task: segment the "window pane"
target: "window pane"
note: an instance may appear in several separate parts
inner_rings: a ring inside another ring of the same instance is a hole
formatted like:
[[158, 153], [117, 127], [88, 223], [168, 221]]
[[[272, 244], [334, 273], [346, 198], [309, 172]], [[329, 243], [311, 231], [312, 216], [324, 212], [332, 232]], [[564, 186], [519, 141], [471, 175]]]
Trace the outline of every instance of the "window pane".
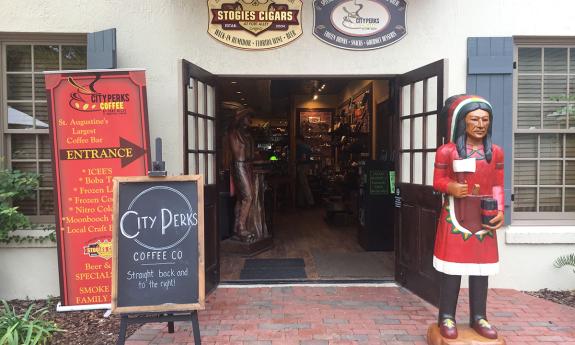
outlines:
[[37, 215], [37, 193], [34, 193], [31, 197], [21, 200], [14, 201], [13, 205], [18, 207], [19, 211], [26, 215]]
[[32, 100], [32, 76], [27, 74], [25, 75], [10, 75], [10, 74], [6, 76], [7, 84], [7, 100]]
[[188, 173], [194, 175], [198, 174], [196, 160], [197, 154], [189, 154], [188, 157], [189, 160], [188, 165]]
[[562, 195], [561, 188], [540, 188], [539, 195], [539, 212], [561, 212], [562, 210], [561, 204], [562, 200]]
[[198, 133], [199, 145], [198, 150], [203, 150], [207, 149], [206, 144], [206, 120], [202, 118], [198, 118]]
[[563, 134], [542, 134], [540, 138], [541, 138], [540, 145], [540, 157], [545, 158], [559, 158], [563, 157]]
[[36, 159], [36, 135], [27, 135], [11, 134], [11, 141], [12, 159]]
[[410, 115], [411, 111], [410, 107], [411, 107], [410, 101], [411, 97], [411, 85], [407, 85], [402, 87], [401, 104], [401, 115]]
[[401, 148], [404, 149], [409, 149], [410, 147], [410, 119], [400, 121], [402, 122], [402, 140], [401, 138], [402, 143]]
[[32, 128], [33, 124], [33, 103], [21, 103], [9, 102], [8, 105], [8, 129], [25, 129]]
[[567, 76], [544, 76], [544, 101], [561, 101], [565, 102], [567, 93]]
[[41, 190], [39, 191], [40, 195], [40, 214], [43, 215], [50, 215], [54, 213], [54, 194], [52, 190]]
[[44, 75], [39, 74], [35, 74], [34, 79], [34, 92], [35, 100], [37, 101], [42, 100], [46, 100], [45, 80]]
[[216, 104], [214, 87], [208, 85], [207, 88], [207, 115], [211, 117], [215, 117], [215, 104]]
[[519, 103], [517, 113], [517, 128], [521, 129], [540, 128], [541, 126], [541, 108], [540, 104], [525, 104]]
[[207, 155], [205, 154], [199, 154], [199, 174], [204, 176], [204, 181], [207, 181], [206, 171], [207, 165], [206, 166]]
[[540, 76], [523, 75], [519, 75], [518, 80], [518, 101], [541, 101], [541, 85], [542, 81]]
[[575, 188], [566, 188], [565, 191], [565, 212], [574, 212], [575, 210]]
[[[570, 96], [571, 96], [569, 101], [573, 103], [574, 101], [575, 103], [575, 78], [574, 73], [575, 75], [575, 70], [572, 69], [571, 72], [571, 76], [569, 79], [569, 84]], [[571, 67], [574, 68], [575, 68], [575, 67]]]
[[206, 97], [205, 84], [199, 81], [197, 83], [198, 106], [198, 110], [197, 111], [199, 114], [206, 115]]
[[433, 111], [437, 110], [437, 77], [432, 77], [434, 78], [429, 78], [427, 81], [427, 92], [426, 111]]
[[7, 68], [7, 71], [32, 71], [31, 60], [31, 45], [8, 45], [6, 48]]
[[423, 81], [418, 81], [418, 82], [414, 84], [414, 94], [412, 95], [414, 103], [413, 102], [414, 106], [413, 112], [414, 114], [423, 112]]
[[186, 109], [190, 112], [197, 112], [197, 107], [195, 93], [195, 87], [196, 89], [195, 80], [191, 78], [190, 77], [189, 85], [187, 89], [187, 95], [188, 109]]
[[563, 165], [563, 161], [540, 161], [540, 166], [539, 185], [561, 185], [563, 180], [563, 171], [562, 173]]
[[[515, 137], [514, 154], [516, 158], [537, 158], [537, 135], [531, 134], [516, 134]], [[575, 136], [573, 139], [573, 153], [575, 156]]]
[[567, 48], [544, 48], [544, 73], [567, 73]]
[[543, 104], [543, 128], [549, 129], [552, 128], [562, 129], [566, 128], [566, 104]]
[[33, 47], [34, 51], [34, 72], [42, 72], [46, 70], [59, 70], [59, 48], [57, 45], [47, 46], [41, 46], [37, 45]]
[[537, 178], [537, 161], [515, 161], [514, 172], [514, 183], [517, 185], [536, 185], [537, 183], [536, 176]]
[[436, 153], [434, 152], [431, 152], [427, 153], [427, 157], [426, 166], [427, 164], [426, 170], [427, 168], [426, 175], [426, 185], [433, 185], [434, 168], [434, 164]]
[[514, 204], [513, 202], [514, 211], [519, 212], [536, 212], [536, 206], [537, 188], [515, 188], [514, 191]]
[[40, 162], [39, 165], [40, 183], [40, 187], [52, 187], [53, 185], [52, 167], [52, 163], [50, 162]]
[[427, 117], [427, 131], [426, 148], [436, 148], [437, 146], [437, 115], [431, 115]]
[[197, 118], [192, 116], [188, 116], [188, 149], [192, 150], [197, 149], [196, 144], [197, 135], [196, 132], [196, 122]]
[[571, 74], [575, 74], [575, 48], [571, 48], [570, 51], [570, 70]]
[[32, 173], [37, 173], [36, 167], [36, 163], [34, 162], [13, 162], [12, 165], [12, 170], [15, 170], [23, 172]]
[[211, 154], [209, 154], [208, 157], [208, 169], [207, 184], [214, 184], [216, 180], [215, 157], [215, 155]]
[[419, 152], [414, 153], [413, 173], [413, 183], [419, 184], [423, 184], [423, 153]]
[[575, 157], [575, 135], [571, 134], [566, 134], [566, 157]]
[[418, 117], [414, 119], [413, 143], [414, 145], [413, 149], [421, 149], [423, 144], [423, 119], [422, 117]]
[[38, 129], [49, 129], [49, 117], [48, 113], [47, 104], [46, 102], [36, 102], [35, 105], [35, 118], [36, 116], [35, 127]]
[[569, 161], [565, 161], [565, 184], [567, 185], [571, 185], [575, 186], [575, 161], [573, 161], [567, 160]]
[[49, 135], [38, 135], [39, 143], [38, 152], [40, 160], [41, 159], [50, 159], [52, 158], [51, 153], [50, 139]]
[[208, 150], [215, 150], [214, 144], [215, 134], [214, 121], [212, 120], [207, 120], [208, 127], [207, 131], [208, 137]]
[[518, 61], [519, 59], [518, 69], [519, 73], [541, 73], [541, 62], [542, 48], [518, 48]]
[[87, 46], [62, 46], [62, 69], [67, 70], [82, 70], [87, 68]]
[[398, 182], [409, 183], [410, 183], [410, 168], [411, 164], [410, 159], [410, 154], [408, 153], [402, 153], [401, 156], [401, 181]]

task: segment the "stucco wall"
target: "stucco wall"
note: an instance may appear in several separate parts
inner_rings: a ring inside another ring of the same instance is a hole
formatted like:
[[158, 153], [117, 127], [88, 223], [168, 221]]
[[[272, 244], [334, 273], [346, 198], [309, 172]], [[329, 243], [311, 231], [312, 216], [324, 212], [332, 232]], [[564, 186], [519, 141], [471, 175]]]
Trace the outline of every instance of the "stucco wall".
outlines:
[[[205, 0], [120, 0], [92, 1], [0, 0], [0, 32], [90, 32], [117, 27], [118, 67], [141, 67], [147, 69], [150, 136], [163, 136], [167, 169], [174, 175], [182, 172], [182, 141], [179, 90], [180, 59], [184, 58], [215, 74], [276, 76], [293, 75], [321, 75], [342, 74], [355, 76], [381, 74], [389, 75], [405, 72], [442, 58], [448, 58], [447, 95], [465, 92], [466, 62], [466, 38], [472, 36], [506, 36], [519, 35], [560, 36], [575, 35], [575, 23], [572, 19], [575, 5], [571, 0], [544, 2], [532, 0], [500, 0], [478, 1], [442, 0], [408, 0], [407, 19], [408, 35], [397, 43], [382, 49], [360, 52], [337, 49], [321, 42], [312, 35], [313, 12], [311, 0], [304, 0], [303, 21], [303, 35], [293, 43], [278, 49], [259, 52], [240, 51], [226, 46], [212, 39], [207, 33], [207, 9]], [[533, 289], [541, 287], [575, 288], [574, 275], [553, 269], [550, 262], [560, 254], [575, 251], [571, 244], [501, 244], [502, 273], [491, 281], [493, 286]]]
[[[41, 299], [51, 296], [60, 296], [56, 243], [48, 241], [44, 243], [0, 244], [0, 299]], [[40, 236], [46, 234], [40, 231], [33, 230], [23, 232], [21, 236]]]

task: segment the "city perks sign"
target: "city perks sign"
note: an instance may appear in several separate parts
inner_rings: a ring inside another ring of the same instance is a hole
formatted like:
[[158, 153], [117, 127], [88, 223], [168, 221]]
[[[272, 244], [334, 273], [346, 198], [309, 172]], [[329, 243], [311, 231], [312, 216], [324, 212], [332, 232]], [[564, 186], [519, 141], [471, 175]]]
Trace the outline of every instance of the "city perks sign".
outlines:
[[340, 48], [354, 50], [367, 50], [381, 48], [397, 42], [406, 35], [406, 0], [314, 0], [314, 35], [326, 43]]
[[205, 289], [204, 271], [203, 180], [199, 174], [189, 176], [159, 177], [114, 177], [113, 267], [112, 312], [117, 313], [187, 311], [204, 309]]
[[208, 0], [209, 23], [208, 33], [218, 41], [235, 48], [251, 50], [258, 50], [276, 48], [289, 43], [301, 36], [302, 32], [301, 18], [302, 0], [296, 0]]
[[112, 239], [113, 176], [139, 176], [147, 174], [149, 163], [149, 141], [146, 102], [146, 89], [145, 74], [143, 70], [89, 70], [78, 72], [46, 72], [45, 77], [49, 103], [55, 193], [57, 202], [55, 206], [59, 260], [61, 297], [63, 306], [82, 305], [107, 305], [111, 303]]

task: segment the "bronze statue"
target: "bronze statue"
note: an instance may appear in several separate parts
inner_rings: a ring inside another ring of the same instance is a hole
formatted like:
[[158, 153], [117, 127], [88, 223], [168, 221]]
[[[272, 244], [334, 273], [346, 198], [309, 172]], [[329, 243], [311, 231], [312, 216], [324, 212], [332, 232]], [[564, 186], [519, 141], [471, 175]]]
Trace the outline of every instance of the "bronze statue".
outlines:
[[490, 339], [498, 339], [497, 330], [486, 320], [486, 305], [488, 286], [488, 275], [496, 274], [499, 269], [496, 230], [503, 226], [504, 194], [504, 159], [503, 150], [491, 142], [492, 122], [492, 107], [484, 98], [471, 95], [457, 95], [447, 99], [440, 116], [446, 125], [448, 142], [437, 149], [434, 170], [434, 188], [445, 194], [445, 202], [442, 208], [438, 225], [434, 252], [433, 265], [441, 273], [441, 286], [438, 325], [441, 336], [448, 339], [458, 338], [455, 315], [461, 279], [461, 275], [469, 275], [470, 326], [477, 334]]
[[234, 233], [234, 237], [243, 242], [252, 242], [256, 240], [256, 236], [247, 226], [247, 222], [254, 196], [254, 177], [253, 168], [254, 146], [253, 139], [249, 131], [251, 121], [250, 117], [252, 110], [248, 108], [244, 108], [237, 111], [228, 129], [228, 140], [232, 156], [231, 173], [234, 185], [236, 195]]

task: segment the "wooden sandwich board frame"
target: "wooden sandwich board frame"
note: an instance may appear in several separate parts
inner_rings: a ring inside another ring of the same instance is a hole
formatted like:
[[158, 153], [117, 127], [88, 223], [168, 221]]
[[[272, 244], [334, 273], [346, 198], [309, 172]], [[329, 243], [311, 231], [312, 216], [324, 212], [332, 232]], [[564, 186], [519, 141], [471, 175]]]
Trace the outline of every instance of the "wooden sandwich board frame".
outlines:
[[[202, 175], [180, 175], [182, 176], [159, 177], [150, 177], [146, 176], [134, 177], [114, 177], [113, 182], [113, 233], [112, 240], [113, 244], [112, 273], [112, 298], [111, 309], [113, 314], [136, 313], [177, 312], [185, 312], [205, 309], [205, 295], [204, 228], [204, 183]], [[160, 184], [163, 182], [181, 182], [183, 181], [194, 181], [197, 183], [198, 209], [198, 282], [198, 303], [153, 305], [122, 307], [117, 306], [118, 288], [118, 259], [119, 213], [119, 183], [136, 183], [147, 182]]]

